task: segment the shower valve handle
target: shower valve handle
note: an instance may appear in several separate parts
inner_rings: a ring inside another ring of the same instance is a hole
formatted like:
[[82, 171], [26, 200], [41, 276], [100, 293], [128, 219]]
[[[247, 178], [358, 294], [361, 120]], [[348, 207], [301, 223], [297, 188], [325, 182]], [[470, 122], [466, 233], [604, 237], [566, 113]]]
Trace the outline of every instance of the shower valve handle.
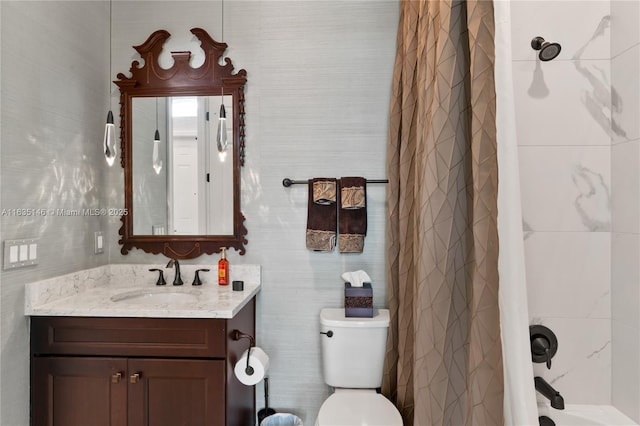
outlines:
[[543, 362], [547, 365], [547, 369], [551, 370], [551, 354], [549, 351], [549, 347], [550, 345], [548, 340], [543, 337], [538, 337], [533, 340], [533, 351], [534, 355], [537, 355], [541, 357], [541, 362]]
[[538, 363], [544, 363], [549, 370], [551, 367], [551, 360], [558, 350], [558, 343], [557, 338], [553, 332], [547, 327], [540, 325], [530, 325], [530, 340], [532, 357], [532, 361]]
[[546, 366], [549, 370], [551, 367], [551, 358], [548, 346], [545, 350], [546, 364]]
[[544, 362], [549, 370], [551, 367], [550, 343], [547, 338], [542, 337], [538, 337], [533, 340], [532, 344], [532, 348], [534, 355], [539, 355], [543, 360], [539, 362]]

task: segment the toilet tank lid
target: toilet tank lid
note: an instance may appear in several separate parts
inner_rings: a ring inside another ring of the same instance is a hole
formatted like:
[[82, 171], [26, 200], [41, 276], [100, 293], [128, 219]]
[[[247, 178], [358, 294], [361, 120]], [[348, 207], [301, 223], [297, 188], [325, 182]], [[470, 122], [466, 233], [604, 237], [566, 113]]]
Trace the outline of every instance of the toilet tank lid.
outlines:
[[388, 327], [390, 322], [389, 309], [374, 309], [372, 318], [346, 317], [344, 308], [325, 308], [321, 310], [320, 321], [322, 325], [337, 327], [349, 327], [376, 328]]

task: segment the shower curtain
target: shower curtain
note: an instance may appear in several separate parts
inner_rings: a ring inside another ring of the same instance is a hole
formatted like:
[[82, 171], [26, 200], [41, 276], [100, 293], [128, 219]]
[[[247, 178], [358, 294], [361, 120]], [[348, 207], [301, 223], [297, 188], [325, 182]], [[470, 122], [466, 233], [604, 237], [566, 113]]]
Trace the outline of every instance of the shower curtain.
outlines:
[[[499, 264], [506, 264], [498, 255], [498, 211], [498, 161], [494, 51], [494, 18], [493, 1], [466, 1], [402, 0], [390, 116], [387, 170], [389, 180], [387, 230], [387, 297], [392, 319], [388, 341], [383, 391], [400, 409], [405, 425], [475, 425], [532, 424], [528, 416], [516, 416], [518, 398], [528, 392], [503, 395], [520, 388], [511, 386], [512, 370], [503, 368], [503, 346], [522, 341], [528, 333], [525, 296], [524, 331], [520, 320], [507, 332], [502, 332], [500, 305], [514, 308], [512, 302], [500, 303], [505, 295], [498, 287], [499, 275], [503, 286], [525, 286], [518, 271], [499, 272]], [[519, 199], [510, 199], [507, 204], [519, 203]], [[501, 220], [512, 215], [501, 212]], [[511, 356], [514, 352], [509, 348], [505, 353]]]
[[494, 1], [495, 27], [495, 71], [497, 114], [496, 119], [497, 127], [499, 183], [498, 194], [498, 229], [500, 246], [499, 263], [499, 276], [500, 280], [499, 293], [504, 370], [504, 403], [505, 425], [538, 425], [538, 419], [528, 327], [528, 317], [521, 204], [514, 100], [512, 76], [511, 41], [511, 21], [510, 2], [506, 0]]

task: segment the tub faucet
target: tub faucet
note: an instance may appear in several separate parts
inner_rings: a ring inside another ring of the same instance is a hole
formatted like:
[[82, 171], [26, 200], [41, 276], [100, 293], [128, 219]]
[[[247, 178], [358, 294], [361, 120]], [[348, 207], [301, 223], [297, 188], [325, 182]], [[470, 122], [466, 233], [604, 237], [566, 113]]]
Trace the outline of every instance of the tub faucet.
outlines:
[[550, 401], [552, 407], [560, 410], [564, 409], [564, 400], [558, 391], [557, 391], [548, 383], [541, 377], [534, 377], [535, 387], [538, 392], [539, 392]]
[[176, 259], [171, 259], [168, 263], [166, 267], [169, 268], [173, 268], [175, 264], [175, 275], [173, 283], [174, 286], [178, 286], [183, 285], [183, 283], [180, 272], [180, 268], [179, 261]]

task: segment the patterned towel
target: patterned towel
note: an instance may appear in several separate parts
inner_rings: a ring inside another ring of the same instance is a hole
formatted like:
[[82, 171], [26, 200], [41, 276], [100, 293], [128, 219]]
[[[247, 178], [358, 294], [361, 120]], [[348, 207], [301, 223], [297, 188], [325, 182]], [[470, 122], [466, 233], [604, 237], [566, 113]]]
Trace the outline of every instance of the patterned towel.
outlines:
[[306, 238], [306, 245], [308, 249], [318, 251], [324, 251], [328, 252], [333, 251], [336, 244], [337, 226], [337, 205], [336, 201], [337, 187], [337, 180], [334, 178], [316, 178], [308, 180], [308, 208]]
[[362, 177], [342, 177], [339, 184], [340, 188], [338, 228], [339, 234], [338, 246], [341, 253], [361, 253], [364, 248], [364, 240], [366, 235], [367, 229], [366, 188], [366, 179]]

